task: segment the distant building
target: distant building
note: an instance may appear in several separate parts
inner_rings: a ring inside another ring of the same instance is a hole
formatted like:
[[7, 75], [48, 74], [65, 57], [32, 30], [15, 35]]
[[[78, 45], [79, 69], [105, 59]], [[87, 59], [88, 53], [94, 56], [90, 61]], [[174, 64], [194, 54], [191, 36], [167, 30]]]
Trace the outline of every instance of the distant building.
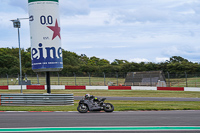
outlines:
[[155, 86], [166, 87], [166, 82], [165, 77], [163, 71], [146, 71], [142, 72], [128, 72], [125, 80], [125, 85], [128, 86]]

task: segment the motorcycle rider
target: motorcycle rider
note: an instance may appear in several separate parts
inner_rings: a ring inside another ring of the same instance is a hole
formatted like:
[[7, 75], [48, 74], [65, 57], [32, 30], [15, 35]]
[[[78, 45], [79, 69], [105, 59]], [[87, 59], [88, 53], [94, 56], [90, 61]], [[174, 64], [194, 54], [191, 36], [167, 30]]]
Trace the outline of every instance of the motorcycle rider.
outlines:
[[90, 94], [85, 94], [85, 99], [89, 99], [90, 98]]
[[81, 113], [87, 113], [89, 111], [99, 111], [104, 110], [106, 112], [113, 112], [114, 110], [114, 106], [112, 104], [108, 103], [104, 103], [104, 100], [105, 102], [106, 98], [98, 98], [94, 96], [89, 94], [85, 94], [85, 97], [79, 101], [79, 106], [78, 104], [77, 110]]
[[98, 98], [94, 96], [89, 94], [85, 94], [85, 99], [92, 100], [93, 102], [98, 101]]

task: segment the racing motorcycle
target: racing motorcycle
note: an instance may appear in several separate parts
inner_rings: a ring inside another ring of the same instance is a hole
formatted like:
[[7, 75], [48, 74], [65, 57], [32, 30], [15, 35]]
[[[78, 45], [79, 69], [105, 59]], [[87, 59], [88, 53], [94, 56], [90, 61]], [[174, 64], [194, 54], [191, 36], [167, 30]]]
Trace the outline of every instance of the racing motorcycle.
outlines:
[[87, 113], [89, 111], [99, 111], [104, 110], [106, 112], [113, 112], [114, 110], [114, 106], [110, 103], [105, 103], [103, 102], [107, 99], [105, 98], [99, 98], [92, 96], [91, 96], [88, 94], [86, 94], [84, 98], [79, 101], [79, 106], [78, 104], [77, 110], [81, 113]]

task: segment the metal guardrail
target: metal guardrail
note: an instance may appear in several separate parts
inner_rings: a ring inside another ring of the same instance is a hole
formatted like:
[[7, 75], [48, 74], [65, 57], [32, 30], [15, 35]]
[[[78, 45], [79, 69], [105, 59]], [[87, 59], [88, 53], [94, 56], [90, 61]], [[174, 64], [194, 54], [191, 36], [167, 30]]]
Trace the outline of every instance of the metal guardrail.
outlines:
[[0, 105], [3, 106], [17, 106], [15, 105], [22, 106], [41, 105], [73, 105], [74, 103], [74, 98], [73, 94], [0, 94]]

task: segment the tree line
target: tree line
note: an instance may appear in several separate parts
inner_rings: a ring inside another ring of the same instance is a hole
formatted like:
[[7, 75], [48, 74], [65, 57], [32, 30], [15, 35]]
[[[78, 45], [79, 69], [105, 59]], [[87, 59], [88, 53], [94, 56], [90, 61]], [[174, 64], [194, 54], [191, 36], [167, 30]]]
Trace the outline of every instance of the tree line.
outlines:
[[[89, 57], [84, 54], [79, 55], [73, 52], [67, 51], [63, 49], [62, 54], [63, 52], [63, 70], [58, 73], [64, 74], [68, 73], [69, 74], [77, 73], [75, 74], [99, 73], [114, 73], [118, 72], [125, 73], [130, 72], [149, 71], [153, 71], [162, 70], [163, 72], [176, 73], [196, 73], [200, 72], [200, 64], [198, 63], [194, 63], [183, 58], [179, 56], [172, 56], [170, 59], [163, 62], [156, 63], [152, 62], [142, 62], [138, 63], [134, 62], [130, 62], [126, 60], [122, 60], [116, 59], [112, 62], [110, 62], [106, 59], [101, 59], [97, 57], [93, 56], [94, 57]], [[0, 75], [13, 74], [18, 74], [19, 72], [19, 49], [17, 48], [0, 48]], [[23, 74], [35, 74], [32, 70], [31, 61], [31, 48], [27, 48], [29, 49], [22, 49], [21, 52], [22, 66], [22, 70]]]

